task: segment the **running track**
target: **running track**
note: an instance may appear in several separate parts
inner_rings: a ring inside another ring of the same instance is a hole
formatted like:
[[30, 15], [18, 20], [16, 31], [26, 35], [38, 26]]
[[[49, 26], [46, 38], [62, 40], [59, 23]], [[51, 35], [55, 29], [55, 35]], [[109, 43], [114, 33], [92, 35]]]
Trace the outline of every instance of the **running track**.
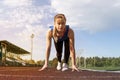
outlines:
[[0, 67], [0, 80], [120, 80], [120, 73], [118, 72], [104, 72], [100, 71], [102, 72], [97, 71], [83, 70], [79, 72], [74, 71], [73, 73], [71, 70], [71, 69], [67, 71], [63, 72], [61, 71], [57, 71], [57, 70], [53, 68], [48, 68], [47, 70], [41, 71], [37, 71], [41, 68], [37, 67]]

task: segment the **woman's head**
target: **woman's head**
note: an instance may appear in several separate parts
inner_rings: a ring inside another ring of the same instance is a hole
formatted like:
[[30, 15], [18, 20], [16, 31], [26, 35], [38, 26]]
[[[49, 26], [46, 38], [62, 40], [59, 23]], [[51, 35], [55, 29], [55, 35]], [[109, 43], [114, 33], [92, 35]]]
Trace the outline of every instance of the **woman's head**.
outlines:
[[65, 27], [66, 23], [66, 18], [64, 14], [57, 14], [54, 18], [54, 23], [53, 36], [55, 41], [57, 42], [58, 40], [57, 33], [64, 33], [65, 29], [66, 25]]
[[58, 32], [63, 32], [65, 29], [66, 22], [66, 18], [64, 14], [57, 14], [54, 18], [54, 25]]
[[61, 18], [61, 19], [65, 20], [66, 23], [66, 18], [64, 14], [57, 14], [56, 16], [55, 14], [54, 21], [55, 22], [57, 18]]

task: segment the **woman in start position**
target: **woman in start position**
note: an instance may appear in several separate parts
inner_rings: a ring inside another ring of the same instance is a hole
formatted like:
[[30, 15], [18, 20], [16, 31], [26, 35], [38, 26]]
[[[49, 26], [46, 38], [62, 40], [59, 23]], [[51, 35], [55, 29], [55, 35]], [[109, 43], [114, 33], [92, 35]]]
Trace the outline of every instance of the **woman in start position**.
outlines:
[[[47, 33], [46, 38], [46, 44], [47, 42], [46, 50], [46, 54], [45, 63], [44, 65], [39, 71], [46, 69], [48, 66], [49, 57], [51, 49], [51, 45], [52, 39], [53, 37], [55, 47], [56, 49], [58, 62], [57, 67], [57, 68], [55, 69], [64, 71], [68, 70], [68, 64], [69, 56], [71, 56], [72, 62], [72, 70], [75, 71], [73, 70], [79, 71], [79, 70], [76, 66], [76, 58], [74, 44], [74, 31], [68, 26], [70, 25], [66, 25], [66, 18], [64, 14], [57, 14], [54, 18], [54, 26], [50, 26], [50, 28]], [[63, 44], [64, 42], [64, 49], [65, 47], [64, 52], [64, 56], [63, 65], [61, 60], [62, 54], [62, 50]]]

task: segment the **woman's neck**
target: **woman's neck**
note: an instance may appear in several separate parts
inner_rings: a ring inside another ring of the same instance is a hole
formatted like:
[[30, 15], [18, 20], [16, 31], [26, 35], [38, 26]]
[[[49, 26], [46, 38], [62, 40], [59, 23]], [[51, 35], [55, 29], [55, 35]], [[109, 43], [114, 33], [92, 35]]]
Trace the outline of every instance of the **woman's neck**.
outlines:
[[66, 30], [62, 31], [57, 31], [57, 35], [58, 37], [62, 37], [64, 35], [65, 31]]

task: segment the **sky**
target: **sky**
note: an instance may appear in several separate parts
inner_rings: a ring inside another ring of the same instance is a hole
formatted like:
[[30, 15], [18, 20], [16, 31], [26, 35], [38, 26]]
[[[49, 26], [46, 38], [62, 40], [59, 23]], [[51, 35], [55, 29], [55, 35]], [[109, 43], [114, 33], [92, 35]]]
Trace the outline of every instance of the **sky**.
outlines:
[[[50, 25], [53, 25], [53, 21], [54, 17], [57, 13], [64, 13], [67, 19], [67, 23], [74, 30], [75, 36], [75, 44], [76, 56], [93, 57], [93, 56], [106, 57], [119, 57], [120, 55], [120, 36], [119, 38], [120, 32], [120, 22], [119, 24], [120, 18], [120, 0], [63, 0], [13, 0], [0, 0], [0, 40], [6, 40], [30, 52], [31, 50], [31, 34], [34, 34], [33, 43], [33, 51], [32, 55], [34, 60], [44, 60], [45, 58], [45, 50], [46, 44], [45, 40], [46, 32], [49, 28]], [[56, 53], [53, 42], [52, 43], [51, 52], [50, 56], [50, 60], [56, 57]], [[25, 59], [30, 59], [30, 56], [22, 57]]]

